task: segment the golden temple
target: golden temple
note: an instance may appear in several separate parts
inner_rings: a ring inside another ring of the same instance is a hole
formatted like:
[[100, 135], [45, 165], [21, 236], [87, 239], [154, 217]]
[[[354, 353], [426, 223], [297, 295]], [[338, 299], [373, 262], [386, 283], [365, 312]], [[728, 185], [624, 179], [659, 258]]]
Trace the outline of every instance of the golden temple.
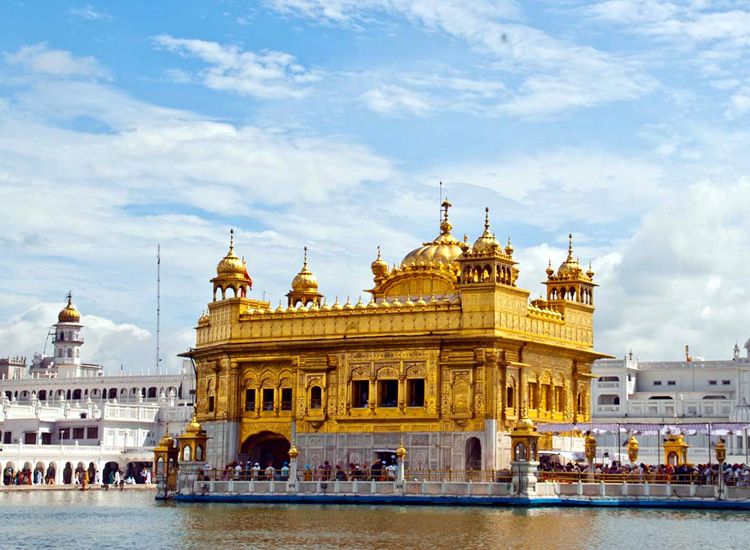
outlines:
[[371, 265], [374, 281], [369, 301], [327, 303], [308, 264], [306, 248], [302, 270], [293, 279], [285, 307], [248, 297], [252, 284], [244, 261], [235, 255], [233, 238], [213, 280], [213, 300], [198, 321], [195, 347], [185, 354], [194, 360], [197, 374], [196, 415], [209, 437], [207, 456], [216, 468], [238, 459], [279, 466], [294, 441], [303, 464], [365, 464], [394, 453], [401, 440], [409, 450], [410, 469], [495, 469], [510, 463], [510, 430], [522, 415], [537, 423], [589, 421], [591, 363], [602, 355], [593, 351], [594, 273], [581, 267], [574, 255], [571, 236], [567, 258], [556, 271], [550, 266], [546, 273], [546, 298], [530, 300], [530, 291], [517, 287], [519, 269], [510, 240], [502, 247], [491, 231], [487, 208], [483, 232], [473, 244], [453, 238], [447, 200], [443, 203], [439, 236], [408, 253], [400, 264], [390, 269], [379, 253]]

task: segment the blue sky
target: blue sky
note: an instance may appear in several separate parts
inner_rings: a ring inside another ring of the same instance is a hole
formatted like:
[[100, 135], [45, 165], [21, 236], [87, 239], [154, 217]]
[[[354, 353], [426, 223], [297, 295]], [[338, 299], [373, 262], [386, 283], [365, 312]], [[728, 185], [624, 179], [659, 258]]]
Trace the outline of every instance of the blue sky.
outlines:
[[213, 2], [5, 2], [0, 5], [0, 209], [5, 270], [0, 283], [0, 355], [37, 351], [68, 288], [89, 322], [89, 359], [140, 371], [153, 362], [155, 247], [162, 244], [165, 362], [175, 365], [173, 354], [191, 344], [193, 323], [210, 297], [209, 279], [226, 246], [228, 228], [237, 229], [238, 250], [247, 257], [257, 293], [277, 302], [300, 266], [303, 245], [327, 297], [355, 298], [371, 285], [370, 263], [379, 244], [391, 264], [437, 232], [439, 180], [452, 201], [455, 233], [475, 238], [481, 232], [484, 206], [489, 206], [498, 237], [512, 236], [521, 264], [521, 283], [538, 294], [547, 261], [561, 262], [568, 232], [574, 232], [577, 253], [597, 271], [597, 348], [617, 356], [630, 349], [648, 359], [678, 358], [685, 343], [706, 357], [723, 357], [747, 338], [750, 180], [750, 65], [750, 3], [743, 1], [660, 2], [637, 0], [515, 2], [502, 0], [274, 0]]

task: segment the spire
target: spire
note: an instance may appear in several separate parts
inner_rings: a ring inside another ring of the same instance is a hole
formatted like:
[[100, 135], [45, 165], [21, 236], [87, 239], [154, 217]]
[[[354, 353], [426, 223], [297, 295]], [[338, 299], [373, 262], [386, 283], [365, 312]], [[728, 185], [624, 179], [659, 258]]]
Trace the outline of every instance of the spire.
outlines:
[[568, 254], [567, 261], [573, 261], [573, 240], [572, 233], [569, 233], [569, 239]]
[[72, 305], [72, 290], [69, 290], [68, 294], [67, 292], [67, 305], [70, 306]]
[[233, 254], [234, 238], [234, 231], [232, 227], [230, 230], [230, 239], [229, 254]]
[[490, 226], [489, 215], [489, 208], [487, 207], [485, 207], [485, 220], [484, 227], [485, 231], [488, 231]]
[[452, 228], [452, 225], [449, 220], [448, 210], [452, 205], [447, 198], [441, 203], [441, 205], [443, 212], [442, 222], [440, 223], [441, 235], [449, 235]]
[[307, 246], [304, 246], [303, 265], [302, 271], [303, 269], [303, 271], [307, 269], [307, 254], [308, 250]]

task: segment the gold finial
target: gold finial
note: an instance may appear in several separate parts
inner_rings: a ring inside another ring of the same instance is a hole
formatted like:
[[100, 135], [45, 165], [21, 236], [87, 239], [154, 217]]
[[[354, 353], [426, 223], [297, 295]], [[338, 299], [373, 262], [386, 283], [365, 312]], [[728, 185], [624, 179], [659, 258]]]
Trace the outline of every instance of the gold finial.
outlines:
[[490, 225], [489, 216], [489, 208], [487, 207], [485, 207], [485, 220], [484, 227], [485, 231], [489, 230]]
[[381, 259], [381, 247], [379, 244], [377, 247], [377, 260]]
[[233, 228], [230, 228], [230, 243], [229, 252], [232, 253], [233, 253], [234, 238], [234, 232]]
[[307, 246], [304, 246], [304, 254], [303, 265], [303, 269], [307, 268], [307, 254], [308, 250]]
[[440, 223], [441, 234], [445, 235], [449, 234], [452, 228], [452, 225], [449, 220], [448, 211], [452, 205], [447, 198], [441, 204], [443, 211], [443, 218], [441, 224]]
[[69, 306], [72, 305], [72, 292], [70, 289], [69, 292], [67, 294], [67, 303]]

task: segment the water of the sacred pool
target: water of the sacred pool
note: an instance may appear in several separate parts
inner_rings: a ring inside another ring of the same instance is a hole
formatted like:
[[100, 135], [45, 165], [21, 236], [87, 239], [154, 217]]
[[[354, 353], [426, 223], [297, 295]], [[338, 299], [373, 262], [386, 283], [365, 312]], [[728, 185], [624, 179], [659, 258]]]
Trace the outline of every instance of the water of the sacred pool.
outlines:
[[285, 549], [399, 549], [424, 548], [432, 550], [521, 548], [525, 549], [630, 548], [746, 548], [750, 539], [750, 515], [745, 512], [558, 508], [485, 508], [315, 505], [183, 504], [155, 502], [153, 491], [24, 491], [0, 493], [0, 548], [111, 549], [193, 549], [262, 548]]

